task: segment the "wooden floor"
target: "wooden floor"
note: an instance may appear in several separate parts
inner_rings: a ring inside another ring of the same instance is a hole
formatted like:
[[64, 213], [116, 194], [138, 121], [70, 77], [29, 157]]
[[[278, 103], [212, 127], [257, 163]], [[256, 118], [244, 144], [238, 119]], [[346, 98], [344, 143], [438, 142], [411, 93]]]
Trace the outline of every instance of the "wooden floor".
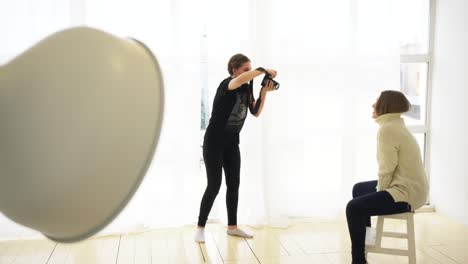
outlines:
[[[76, 264], [111, 263], [125, 264], [130, 263], [142, 264], [151, 263], [325, 263], [351, 263], [350, 254], [350, 243], [346, 223], [344, 219], [337, 221], [298, 221], [287, 229], [262, 228], [258, 229], [244, 227], [256, 235], [254, 239], [245, 239], [227, 236], [224, 227], [219, 224], [207, 225], [207, 240], [205, 244], [198, 244], [193, 241], [194, 227], [189, 226], [185, 227], [160, 230], [152, 230], [144, 233], [92, 238], [80, 243], [72, 244], [58, 244], [45, 239], [40, 240], [6, 241], [0, 242], [0, 263], [17, 264], [21, 263]], [[440, 263], [447, 264], [468, 263], [468, 227], [461, 225], [435, 213], [417, 213], [415, 217], [416, 228], [417, 262], [425, 264]], [[407, 258], [384, 255], [369, 254], [368, 263], [407, 263]], [[405, 231], [405, 226], [396, 220], [390, 220], [385, 226], [385, 230], [398, 231]], [[384, 246], [406, 248], [404, 240], [384, 240]]]

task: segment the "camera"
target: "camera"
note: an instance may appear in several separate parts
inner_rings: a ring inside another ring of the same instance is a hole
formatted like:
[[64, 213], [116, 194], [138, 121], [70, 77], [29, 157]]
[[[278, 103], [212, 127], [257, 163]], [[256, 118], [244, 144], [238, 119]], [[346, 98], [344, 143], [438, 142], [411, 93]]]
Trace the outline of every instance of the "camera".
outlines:
[[267, 85], [267, 83], [269, 80], [273, 82], [273, 88], [276, 90], [278, 90], [280, 86], [280, 84], [274, 80], [272, 79], [270, 74], [265, 74], [265, 75], [261, 83], [262, 88], [263, 87]]

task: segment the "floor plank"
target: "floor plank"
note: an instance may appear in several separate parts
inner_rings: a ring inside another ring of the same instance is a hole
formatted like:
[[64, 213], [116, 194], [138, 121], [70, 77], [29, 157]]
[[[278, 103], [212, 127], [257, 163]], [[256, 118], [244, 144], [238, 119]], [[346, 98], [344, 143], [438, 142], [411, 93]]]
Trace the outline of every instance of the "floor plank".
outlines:
[[[75, 264], [84, 263], [101, 263], [105, 264], [116, 263], [116, 260], [118, 249], [119, 236], [112, 238], [93, 238], [86, 240], [82, 242], [70, 244], [59, 244], [56, 249], [51, 259], [55, 263]], [[66, 258], [65, 262], [59, 262], [57, 258], [57, 260], [53, 259], [56, 254], [61, 258], [66, 254]]]
[[[145, 232], [102, 237], [94, 237], [79, 243], [67, 244], [56, 243], [46, 239], [7, 241], [0, 241], [0, 264], [46, 263], [51, 264], [133, 264], [212, 263], [216, 264], [253, 263], [275, 264], [280, 263], [315, 263], [338, 264], [351, 262], [350, 241], [346, 223], [344, 219], [329, 221], [308, 219], [307, 221], [295, 222], [285, 229], [265, 227], [257, 228], [241, 227], [255, 234], [253, 239], [246, 239], [227, 235], [225, 225], [209, 223], [206, 229], [206, 243], [199, 244], [194, 241], [195, 226], [149, 230]], [[415, 223], [417, 262], [427, 264], [453, 264], [468, 263], [468, 227], [435, 213], [417, 213], [415, 217]], [[383, 255], [370, 253], [368, 257], [369, 263], [380, 263], [405, 264], [409, 262], [407, 257]], [[406, 232], [405, 222], [390, 219], [385, 225], [385, 231]], [[383, 240], [383, 246], [406, 249], [406, 240], [388, 238]]]
[[232, 236], [228, 236], [226, 232], [226, 228], [220, 225], [214, 228], [206, 231], [211, 232], [216, 243], [218, 247], [220, 253], [224, 261], [254, 261], [257, 259], [244, 238]]
[[447, 257], [457, 262], [458, 263], [468, 263], [468, 244], [466, 245], [451, 245], [437, 246], [433, 246], [434, 250], [435, 249]]
[[31, 264], [29, 263], [45, 264], [48, 260], [56, 245], [57, 244], [49, 240], [45, 239], [46, 240], [31, 240], [27, 241], [22, 245], [21, 250], [15, 259], [12, 263], [15, 264]]
[[270, 228], [261, 228], [263, 229], [258, 229], [255, 233], [254, 239], [247, 239], [246, 241], [251, 249], [255, 254], [256, 258], [272, 258], [276, 257], [285, 256], [289, 254], [284, 248], [282, 244], [271, 230]]
[[6, 244], [3, 245], [5, 246], [3, 250], [2, 255], [0, 255], [0, 263], [10, 264], [14, 262], [16, 258], [21, 252], [23, 245], [27, 242], [25, 241], [10, 241], [6, 242], [1, 242]]

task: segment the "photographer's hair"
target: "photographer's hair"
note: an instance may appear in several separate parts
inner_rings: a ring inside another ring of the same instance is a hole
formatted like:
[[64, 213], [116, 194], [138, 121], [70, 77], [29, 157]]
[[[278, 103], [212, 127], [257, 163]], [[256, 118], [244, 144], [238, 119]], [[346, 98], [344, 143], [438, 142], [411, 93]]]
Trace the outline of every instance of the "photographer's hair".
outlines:
[[233, 74], [233, 70], [241, 67], [244, 63], [249, 62], [250, 62], [250, 59], [246, 56], [242, 54], [238, 53], [240, 54], [236, 54], [231, 57], [228, 63], [228, 71], [231, 76]]
[[378, 116], [390, 113], [404, 113], [410, 110], [411, 105], [407, 98], [406, 98], [404, 94], [398, 91], [390, 90], [385, 91], [381, 92], [380, 96], [375, 105], [376, 113]]

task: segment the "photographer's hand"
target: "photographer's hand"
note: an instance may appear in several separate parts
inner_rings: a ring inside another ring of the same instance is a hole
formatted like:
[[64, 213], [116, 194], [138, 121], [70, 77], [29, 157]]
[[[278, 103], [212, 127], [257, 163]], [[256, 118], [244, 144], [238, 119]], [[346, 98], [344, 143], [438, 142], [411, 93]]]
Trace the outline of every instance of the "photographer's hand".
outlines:
[[250, 112], [255, 116], [258, 117], [262, 111], [266, 98], [266, 94], [274, 90], [273, 82], [270, 79], [265, 86], [261, 88], [259, 97], [255, 100], [254, 101], [253, 94], [251, 94], [251, 102], [249, 105]]
[[261, 96], [264, 97], [265, 97], [267, 92], [270, 92], [275, 90], [273, 84], [273, 83], [270, 79], [264, 87], [262, 87], [261, 92]]
[[270, 78], [275, 78], [277, 75], [277, 71], [272, 69], [265, 69], [267, 73], [272, 77]]

